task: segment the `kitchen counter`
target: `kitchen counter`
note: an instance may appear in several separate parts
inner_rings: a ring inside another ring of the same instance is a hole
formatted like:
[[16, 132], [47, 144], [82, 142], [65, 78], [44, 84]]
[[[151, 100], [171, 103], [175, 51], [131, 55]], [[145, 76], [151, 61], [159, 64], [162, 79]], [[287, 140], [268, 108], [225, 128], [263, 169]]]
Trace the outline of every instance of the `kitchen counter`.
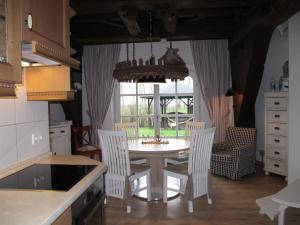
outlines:
[[[106, 166], [100, 162], [88, 158], [83, 156], [54, 156], [48, 155], [26, 164], [26, 167], [33, 163], [46, 164], [58, 164], [81, 165], [96, 165], [98, 166], [94, 169], [67, 192], [42, 190], [0, 190], [0, 225], [49, 225], [55, 221], [89, 186], [102, 174], [106, 171]], [[2, 173], [1, 172], [0, 177], [6, 176], [24, 168], [24, 164], [19, 166]]]

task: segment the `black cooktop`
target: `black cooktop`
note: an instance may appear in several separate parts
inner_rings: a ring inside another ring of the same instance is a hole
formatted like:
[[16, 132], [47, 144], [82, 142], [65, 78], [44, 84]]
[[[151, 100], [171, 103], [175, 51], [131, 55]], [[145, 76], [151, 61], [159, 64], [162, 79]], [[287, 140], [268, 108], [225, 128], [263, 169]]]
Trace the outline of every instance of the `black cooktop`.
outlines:
[[70, 189], [85, 176], [90, 172], [97, 166], [93, 165], [72, 165], [50, 164], [35, 164], [22, 170], [1, 179], [0, 180], [0, 189], [27, 189], [46, 190], [67, 191]]

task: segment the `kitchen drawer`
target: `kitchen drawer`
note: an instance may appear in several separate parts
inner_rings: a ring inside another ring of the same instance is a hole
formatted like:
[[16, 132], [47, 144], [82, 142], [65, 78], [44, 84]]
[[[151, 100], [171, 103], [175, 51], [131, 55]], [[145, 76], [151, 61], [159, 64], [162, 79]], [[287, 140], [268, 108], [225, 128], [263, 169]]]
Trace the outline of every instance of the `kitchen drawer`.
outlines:
[[275, 148], [271, 146], [267, 146], [266, 154], [267, 156], [275, 159], [286, 160], [287, 160], [287, 148]]
[[288, 125], [283, 123], [268, 123], [267, 126], [267, 133], [270, 134], [276, 135], [287, 136], [288, 132]]
[[270, 122], [287, 122], [288, 120], [288, 115], [287, 111], [281, 111], [277, 110], [279, 111], [273, 110], [275, 111], [269, 110], [271, 111], [267, 111], [267, 120]]
[[287, 163], [284, 161], [275, 160], [267, 158], [265, 164], [266, 162], [266, 166], [265, 170], [269, 170], [268, 171], [283, 175], [287, 175]]
[[267, 142], [268, 146], [272, 146], [276, 148], [278, 148], [287, 149], [288, 145], [288, 141], [287, 137], [278, 136], [272, 135], [268, 135], [267, 138]]
[[287, 108], [288, 104], [288, 99], [286, 98], [275, 97], [273, 98], [269, 97], [271, 98], [266, 98], [266, 104], [267, 108]]
[[68, 126], [64, 127], [60, 127], [54, 128], [50, 128], [50, 138], [57, 137], [65, 136], [70, 135], [70, 127]]

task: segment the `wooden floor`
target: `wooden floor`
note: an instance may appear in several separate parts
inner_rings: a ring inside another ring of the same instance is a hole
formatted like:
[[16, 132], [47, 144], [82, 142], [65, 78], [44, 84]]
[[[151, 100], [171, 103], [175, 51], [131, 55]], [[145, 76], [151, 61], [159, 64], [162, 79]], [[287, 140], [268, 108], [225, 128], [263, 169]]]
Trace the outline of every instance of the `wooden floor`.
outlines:
[[[194, 201], [194, 214], [187, 213], [187, 208], [181, 197], [171, 200], [165, 205], [161, 201], [148, 203], [139, 199], [135, 198], [132, 209], [132, 213], [128, 215], [125, 211], [120, 200], [110, 198], [106, 210], [106, 217], [107, 225], [255, 225], [269, 225], [276, 224], [268, 218], [259, 214], [255, 199], [272, 194], [276, 192], [286, 185], [284, 178], [274, 175], [264, 176], [261, 172], [255, 175], [244, 177], [242, 181], [233, 181], [217, 176], [213, 176], [213, 205], [208, 205], [205, 196]], [[300, 210], [296, 209], [288, 209], [286, 212], [286, 225], [300, 225]]]

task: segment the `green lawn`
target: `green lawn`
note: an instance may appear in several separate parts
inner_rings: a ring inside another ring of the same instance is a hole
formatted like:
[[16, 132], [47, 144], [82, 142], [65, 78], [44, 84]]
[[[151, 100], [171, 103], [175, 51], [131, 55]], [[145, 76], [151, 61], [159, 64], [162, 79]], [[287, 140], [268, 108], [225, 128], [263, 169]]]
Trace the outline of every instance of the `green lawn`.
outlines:
[[[148, 136], [153, 137], [154, 135], [154, 129], [152, 128], [139, 128], [139, 136]], [[176, 137], [176, 130], [170, 129], [161, 129], [160, 136], [167, 137]], [[179, 136], [183, 136], [185, 135], [185, 131], [184, 129], [177, 131], [179, 132]]]

